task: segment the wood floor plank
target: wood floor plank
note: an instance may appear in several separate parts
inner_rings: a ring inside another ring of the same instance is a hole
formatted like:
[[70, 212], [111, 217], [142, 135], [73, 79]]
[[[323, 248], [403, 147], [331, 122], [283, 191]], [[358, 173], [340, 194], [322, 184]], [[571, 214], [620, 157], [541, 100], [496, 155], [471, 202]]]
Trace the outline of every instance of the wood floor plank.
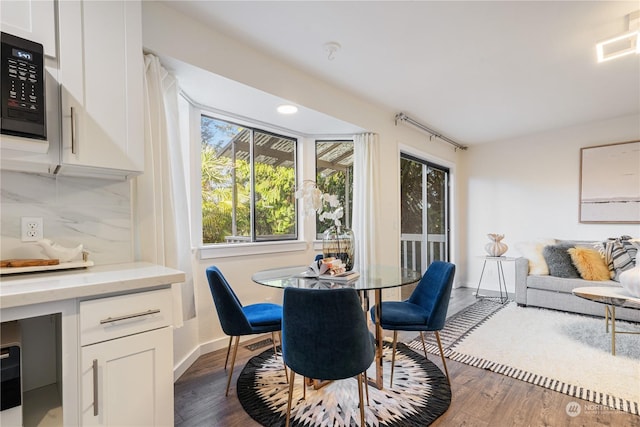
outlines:
[[[607, 408], [502, 375], [446, 359], [452, 383], [452, 401], [448, 411], [432, 423], [433, 427], [458, 426], [476, 427], [529, 426], [572, 427], [583, 426], [640, 427], [640, 417]], [[175, 403], [175, 425], [179, 427], [199, 427], [203, 426], [246, 427], [260, 426], [244, 410], [237, 397], [236, 384], [237, 377], [248, 360], [269, 347], [264, 347], [251, 351], [240, 345], [229, 396], [224, 397], [227, 376], [224, 366], [226, 348], [202, 356], [174, 383]], [[475, 302], [474, 289], [460, 288], [453, 290], [449, 316]], [[567, 414], [566, 406], [576, 402], [582, 411], [575, 418]], [[429, 355], [429, 359], [442, 369], [440, 357]], [[400, 339], [407, 342], [416, 337], [414, 333], [410, 335], [400, 335]], [[244, 344], [262, 341], [265, 336], [259, 336]]]

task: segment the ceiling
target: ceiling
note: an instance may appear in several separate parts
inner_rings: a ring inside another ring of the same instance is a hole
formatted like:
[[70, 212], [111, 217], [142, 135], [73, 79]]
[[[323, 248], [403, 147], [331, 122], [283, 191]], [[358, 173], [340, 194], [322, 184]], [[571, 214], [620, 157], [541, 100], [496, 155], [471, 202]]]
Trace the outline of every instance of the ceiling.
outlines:
[[[263, 124], [265, 129], [287, 133], [293, 132], [305, 136], [350, 136], [364, 130], [354, 125], [297, 104], [298, 112], [293, 115], [284, 115], [277, 113], [277, 106], [289, 103], [286, 100], [215, 74], [173, 58], [157, 54], [160, 58], [163, 66], [173, 73], [179, 80], [180, 89], [187, 95], [192, 103], [199, 105], [228, 120], [242, 123], [248, 120], [252, 126]], [[215, 100], [215, 105], [211, 105], [211, 100]]]
[[[280, 1], [167, 1], [163, 3], [306, 72], [395, 112], [401, 112], [454, 140], [466, 145], [507, 139], [580, 124], [640, 113], [640, 55], [632, 55], [602, 63], [596, 61], [595, 43], [626, 31], [628, 24], [627, 15], [640, 8], [640, 1], [604, 1], [496, 1], [352, 1]], [[324, 47], [326, 42], [338, 42], [341, 48], [330, 61]]]

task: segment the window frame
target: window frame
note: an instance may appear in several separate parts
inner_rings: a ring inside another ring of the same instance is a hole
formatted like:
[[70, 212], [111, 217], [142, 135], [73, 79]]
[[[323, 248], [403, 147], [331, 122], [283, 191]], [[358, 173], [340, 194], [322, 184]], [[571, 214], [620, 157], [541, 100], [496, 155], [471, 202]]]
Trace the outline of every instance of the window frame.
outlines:
[[[314, 181], [318, 183], [318, 166], [318, 144], [327, 143], [337, 143], [341, 144], [346, 143], [351, 145], [351, 156], [354, 156], [355, 145], [353, 137], [340, 138], [336, 137], [326, 138], [315, 138], [313, 142], [314, 160]], [[344, 180], [351, 183], [351, 192], [347, 191], [345, 195], [345, 202], [342, 207], [344, 208], [344, 216], [341, 221], [343, 227], [350, 228], [353, 220], [349, 215], [352, 211], [353, 205], [353, 173], [347, 173]], [[327, 228], [321, 232], [318, 227], [320, 223], [317, 214], [316, 216], [314, 234], [316, 240], [321, 241], [324, 233], [328, 228]], [[327, 190], [321, 188], [322, 192]], [[337, 168], [335, 172], [340, 172]], [[353, 169], [353, 163], [350, 168]]]
[[[307, 244], [300, 232], [301, 220], [297, 200], [295, 208], [295, 238], [286, 240], [282, 239], [265, 241], [260, 240], [243, 243], [216, 243], [204, 244], [203, 239], [202, 216], [202, 191], [200, 184], [202, 176], [201, 165], [201, 120], [203, 115], [218, 120], [228, 122], [256, 131], [291, 139], [295, 141], [294, 172], [296, 183], [300, 180], [300, 171], [305, 168], [300, 163], [301, 158], [300, 151], [306, 136], [279, 127], [237, 116], [229, 113], [191, 104], [189, 119], [190, 123], [188, 132], [191, 150], [190, 160], [191, 158], [192, 224], [192, 235], [200, 259], [207, 259], [248, 255], [302, 251], [307, 250]], [[251, 178], [252, 182], [251, 186], [252, 206], [254, 194], [254, 171], [252, 170]], [[252, 238], [255, 233], [253, 211], [251, 220], [252, 228]]]
[[335, 135], [305, 134], [241, 116], [194, 102], [186, 96], [182, 96], [188, 106], [188, 112], [185, 116], [181, 130], [185, 143], [189, 145], [185, 150], [185, 163], [189, 163], [189, 183], [191, 218], [191, 233], [194, 250], [200, 260], [254, 255], [305, 252], [310, 249], [317, 251], [322, 249], [322, 240], [317, 238], [315, 220], [308, 222], [299, 208], [299, 201], [296, 201], [296, 214], [297, 240], [275, 241], [265, 241], [229, 244], [223, 243], [204, 245], [202, 238], [202, 215], [201, 204], [202, 200], [201, 181], [201, 116], [205, 115], [221, 120], [252, 128], [258, 128], [262, 131], [270, 132], [297, 140], [295, 163], [297, 184], [306, 179], [316, 179], [316, 140], [346, 140], [353, 141], [353, 134]]
[[[297, 153], [299, 145], [299, 138], [258, 127], [256, 125], [240, 123], [234, 120], [228, 120], [212, 114], [208, 114], [202, 111], [199, 117], [201, 122], [205, 117], [212, 120], [228, 124], [242, 128], [241, 132], [248, 131], [249, 137], [247, 142], [248, 146], [247, 154], [250, 172], [248, 177], [249, 193], [249, 215], [248, 222], [250, 225], [248, 236], [240, 235], [231, 237], [248, 238], [247, 244], [289, 241], [294, 241], [299, 239], [298, 227], [298, 214], [297, 201], [294, 201], [293, 211], [294, 222], [293, 233], [283, 234], [282, 237], [270, 239], [258, 235], [257, 230], [257, 210], [256, 167], [259, 162], [257, 159], [260, 149], [256, 147], [256, 143], [257, 135], [271, 136], [285, 140], [293, 145], [293, 149], [292, 158], [293, 164], [294, 188], [297, 184], [298, 168], [298, 157]], [[202, 246], [219, 245], [236, 245], [240, 243], [221, 242], [217, 243], [204, 243], [202, 240]], [[199, 148], [200, 160], [202, 151]], [[202, 132], [198, 140], [202, 140]], [[233, 219], [231, 223], [236, 223]], [[232, 168], [235, 169], [235, 163]], [[202, 194], [200, 200], [202, 203]]]

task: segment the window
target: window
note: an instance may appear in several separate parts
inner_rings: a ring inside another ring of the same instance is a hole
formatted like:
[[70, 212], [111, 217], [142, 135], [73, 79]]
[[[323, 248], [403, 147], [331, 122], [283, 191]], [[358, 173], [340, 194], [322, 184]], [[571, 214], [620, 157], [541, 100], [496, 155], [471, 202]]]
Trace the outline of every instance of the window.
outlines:
[[[344, 209], [344, 216], [342, 220], [342, 224], [351, 229], [353, 190], [353, 161], [354, 149], [352, 140], [316, 140], [316, 182], [319, 189], [326, 193], [337, 195]], [[316, 234], [318, 239], [321, 239], [326, 229], [335, 224], [330, 220], [321, 221], [316, 217]]]
[[295, 187], [296, 181], [296, 139], [202, 115], [201, 119], [202, 219], [202, 236], [204, 244], [235, 243], [297, 239]]

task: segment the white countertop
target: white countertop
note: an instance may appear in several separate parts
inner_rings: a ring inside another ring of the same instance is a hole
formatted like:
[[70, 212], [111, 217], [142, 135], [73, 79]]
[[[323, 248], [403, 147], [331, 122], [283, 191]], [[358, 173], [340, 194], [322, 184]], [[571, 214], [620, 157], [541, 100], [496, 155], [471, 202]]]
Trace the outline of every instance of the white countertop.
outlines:
[[0, 277], [0, 308], [8, 308], [75, 298], [96, 296], [113, 293], [141, 290], [148, 288], [184, 282], [185, 274], [178, 270], [149, 263], [137, 262], [131, 263], [96, 266], [83, 269], [21, 274]]

